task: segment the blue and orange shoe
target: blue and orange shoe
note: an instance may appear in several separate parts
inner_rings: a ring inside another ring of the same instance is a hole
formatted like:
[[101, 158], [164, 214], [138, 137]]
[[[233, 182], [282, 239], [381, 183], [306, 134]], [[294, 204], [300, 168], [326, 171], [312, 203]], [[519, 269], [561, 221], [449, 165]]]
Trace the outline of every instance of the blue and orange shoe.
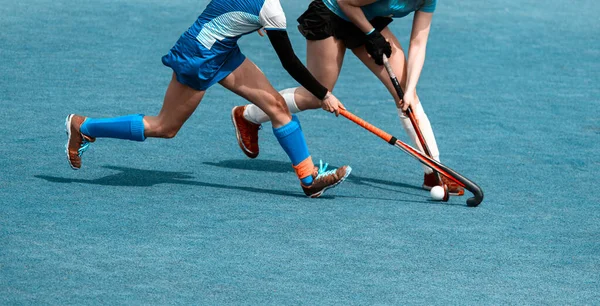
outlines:
[[87, 136], [82, 134], [80, 130], [81, 126], [86, 119], [87, 118], [79, 115], [71, 114], [67, 116], [65, 122], [65, 126], [67, 137], [68, 137], [66, 146], [65, 147], [65, 151], [67, 155], [68, 162], [72, 169], [76, 170], [80, 169], [81, 165], [81, 157], [84, 152], [89, 148], [90, 143], [94, 142], [95, 138]]
[[313, 182], [311, 185], [307, 186], [301, 183], [301, 186], [304, 192], [308, 197], [315, 198], [320, 197], [327, 189], [334, 188], [345, 180], [350, 174], [353, 169], [349, 166], [343, 166], [332, 170], [326, 171], [328, 164], [323, 165], [321, 160], [319, 167], [315, 167], [313, 174]]

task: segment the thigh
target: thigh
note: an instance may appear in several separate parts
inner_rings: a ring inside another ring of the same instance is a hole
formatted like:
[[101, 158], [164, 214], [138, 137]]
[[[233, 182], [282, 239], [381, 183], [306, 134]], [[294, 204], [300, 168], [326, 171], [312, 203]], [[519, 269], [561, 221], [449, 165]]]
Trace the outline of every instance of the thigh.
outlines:
[[333, 36], [325, 39], [313, 41], [307, 39], [307, 67], [311, 73], [320, 83], [331, 91], [332, 91], [338, 79], [343, 63], [346, 48], [342, 41], [334, 38]]
[[[405, 88], [406, 78], [406, 70], [407, 62], [405, 54], [400, 43], [393, 33], [386, 27], [381, 33], [390, 43], [392, 46], [392, 54], [389, 60], [391, 66], [399, 80], [401, 87]], [[392, 95], [398, 107], [398, 104], [400, 99], [396, 92], [384, 66], [377, 65], [369, 56], [364, 45], [362, 46], [351, 50], [377, 77], [378, 77]]]
[[282, 122], [286, 122], [290, 120], [291, 116], [283, 99], [279, 93], [273, 87], [261, 70], [250, 60], [246, 58], [241, 65], [226, 77], [219, 82], [223, 86], [233, 92], [249, 101], [257, 106], [269, 116], [275, 125]]
[[[332, 91], [338, 79], [343, 63], [346, 48], [343, 42], [333, 37], [329, 37], [321, 40], [307, 40], [307, 68], [316, 79], [325, 87]], [[312, 108], [320, 108], [320, 101], [304, 88], [302, 86], [296, 93], [296, 102], [301, 109]]]
[[343, 60], [346, 48], [342, 40], [335, 38], [337, 28], [343, 27], [341, 24], [349, 23], [334, 14], [326, 5], [323, 1], [311, 1], [307, 10], [297, 19], [299, 32], [305, 37], [307, 45], [307, 65], [309, 70], [316, 78], [321, 83], [330, 90], [332, 90], [338, 77]]

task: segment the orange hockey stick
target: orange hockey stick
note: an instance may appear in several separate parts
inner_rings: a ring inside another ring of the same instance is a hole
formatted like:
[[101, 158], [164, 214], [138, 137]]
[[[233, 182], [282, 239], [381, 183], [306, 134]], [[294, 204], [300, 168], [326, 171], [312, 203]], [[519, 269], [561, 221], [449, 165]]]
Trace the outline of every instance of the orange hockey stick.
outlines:
[[431, 168], [470, 191], [475, 196], [467, 200], [467, 205], [471, 207], [476, 207], [482, 202], [484, 197], [482, 189], [475, 183], [450, 168], [431, 158], [425, 155], [418, 150], [399, 140], [390, 134], [378, 128], [359, 117], [344, 109], [340, 109], [340, 114], [360, 126], [381, 138], [390, 144], [399, 148], [416, 159], [423, 164]]

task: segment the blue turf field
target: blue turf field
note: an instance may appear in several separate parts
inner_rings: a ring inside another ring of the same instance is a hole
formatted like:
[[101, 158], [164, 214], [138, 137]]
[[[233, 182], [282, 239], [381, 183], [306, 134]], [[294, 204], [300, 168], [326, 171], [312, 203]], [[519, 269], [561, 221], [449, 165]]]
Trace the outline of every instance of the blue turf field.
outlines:
[[[481, 184], [488, 196], [479, 208], [466, 208], [462, 197], [445, 204], [429, 201], [429, 193], [419, 189], [422, 173], [417, 162], [346, 120], [318, 110], [300, 115], [313, 157], [338, 165], [349, 163], [355, 169], [348, 181], [318, 200], [304, 198], [287, 159], [267, 125], [261, 133], [262, 152], [257, 160], [247, 160], [238, 148], [229, 116], [231, 107], [245, 102], [217, 85], [209, 90], [202, 104], [175, 139], [138, 142], [99, 139], [86, 154], [82, 171], [71, 171], [64, 155], [63, 117], [72, 112], [95, 117], [158, 112], [171, 71], [159, 61], [208, 1], [106, 0], [93, 1], [35, 0], [2, 2], [0, 6], [0, 228], [0, 304], [538, 304], [595, 304], [600, 302], [600, 203], [597, 184], [600, 167], [600, 8], [596, 1], [440, 1], [434, 20], [426, 65], [419, 84], [420, 95], [437, 135], [443, 162]], [[390, 95], [349, 52], [336, 94], [351, 111], [405, 140]], [[241, 40], [242, 50], [261, 67], [278, 90], [296, 85], [280, 66], [266, 38], [252, 35]], [[305, 42], [296, 30], [296, 19], [309, 2], [282, 0], [293, 44], [303, 59]], [[390, 28], [407, 44], [410, 19], [395, 21]]]

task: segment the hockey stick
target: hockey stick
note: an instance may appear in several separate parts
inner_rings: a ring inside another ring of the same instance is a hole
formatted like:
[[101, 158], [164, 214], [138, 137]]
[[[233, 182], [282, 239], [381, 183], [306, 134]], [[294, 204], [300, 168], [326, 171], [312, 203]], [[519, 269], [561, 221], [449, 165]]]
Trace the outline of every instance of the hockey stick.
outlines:
[[390, 134], [376, 127], [359, 117], [342, 108], [340, 114], [350, 120], [391, 144], [397, 147], [413, 157], [426, 166], [430, 167], [440, 174], [445, 176], [471, 192], [475, 196], [466, 200], [469, 207], [476, 207], [481, 203], [484, 197], [482, 189], [475, 183], [450, 168], [431, 158], [425, 155], [418, 150], [399, 140]]
[[[410, 105], [405, 112], [409, 118], [412, 126], [424, 152], [428, 157], [433, 158], [433, 157], [419, 126], [413, 111]], [[383, 62], [394, 88], [399, 98], [403, 100], [404, 93], [394, 72], [390, 64], [386, 55], [383, 55]], [[449, 197], [448, 188], [443, 182], [439, 173], [436, 172], [436, 176], [438, 183], [443, 187], [445, 191], [445, 195], [442, 201], [448, 201]]]

